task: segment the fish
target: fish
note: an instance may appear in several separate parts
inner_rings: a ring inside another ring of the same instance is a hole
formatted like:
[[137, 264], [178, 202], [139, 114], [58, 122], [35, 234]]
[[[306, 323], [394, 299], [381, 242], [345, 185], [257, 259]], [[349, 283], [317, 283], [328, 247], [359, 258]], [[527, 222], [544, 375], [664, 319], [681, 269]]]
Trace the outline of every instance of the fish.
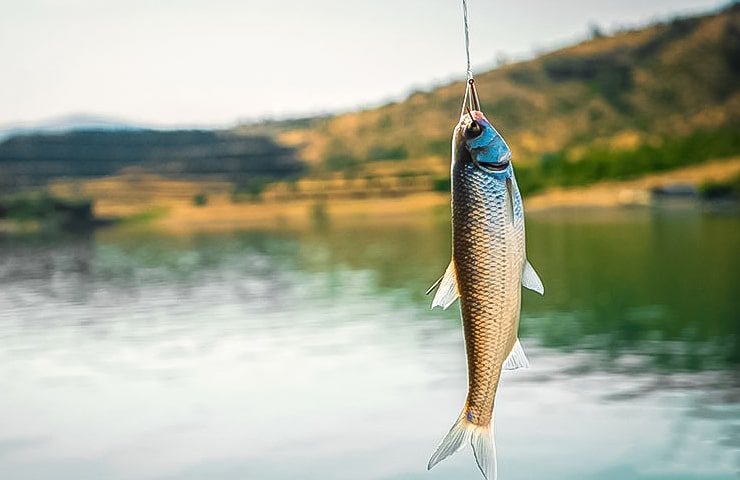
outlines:
[[467, 359], [468, 383], [467, 397], [460, 415], [429, 460], [428, 469], [470, 444], [480, 471], [487, 480], [495, 480], [497, 476], [496, 452], [493, 431], [494, 403], [502, 371], [530, 367], [518, 337], [522, 285], [544, 296], [544, 285], [526, 256], [524, 210], [512, 163], [512, 153], [506, 141], [481, 111], [473, 78], [466, 88], [464, 108], [452, 135], [451, 184], [452, 228], [452, 258], [442, 277], [428, 290], [427, 294], [437, 288], [431, 307], [449, 308], [459, 297]]

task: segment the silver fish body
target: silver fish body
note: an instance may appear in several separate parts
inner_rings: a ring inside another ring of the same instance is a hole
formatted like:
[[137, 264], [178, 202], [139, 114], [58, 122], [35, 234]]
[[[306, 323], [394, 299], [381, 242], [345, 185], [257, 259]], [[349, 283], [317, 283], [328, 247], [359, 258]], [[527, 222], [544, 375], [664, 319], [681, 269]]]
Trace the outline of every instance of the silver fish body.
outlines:
[[524, 214], [521, 196], [517, 185], [508, 145], [481, 112], [474, 111], [462, 117], [453, 134], [453, 154], [451, 170], [453, 251], [452, 260], [440, 283], [433, 305], [446, 308], [459, 296], [463, 324], [468, 366], [468, 393], [465, 405], [457, 421], [430, 460], [429, 468], [461, 448], [470, 441], [479, 467], [488, 480], [496, 478], [496, 459], [492, 430], [493, 408], [502, 368], [514, 369], [529, 365], [518, 341], [518, 332], [522, 284], [543, 294], [542, 284], [526, 258]]
[[477, 425], [488, 425], [491, 420], [493, 404], [502, 368], [517, 339], [521, 296], [521, 280], [525, 257], [525, 238], [522, 202], [511, 163], [501, 172], [486, 172], [472, 162], [460, 162], [453, 167], [453, 257], [460, 300], [468, 362], [468, 385], [467, 413], [468, 420]]

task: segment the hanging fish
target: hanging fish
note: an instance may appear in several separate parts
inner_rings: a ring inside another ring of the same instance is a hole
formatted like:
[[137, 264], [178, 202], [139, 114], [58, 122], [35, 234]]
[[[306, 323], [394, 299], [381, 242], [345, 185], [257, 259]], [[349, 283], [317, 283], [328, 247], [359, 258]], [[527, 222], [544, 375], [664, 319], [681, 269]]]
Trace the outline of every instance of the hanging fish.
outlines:
[[468, 83], [464, 104], [467, 108], [453, 132], [451, 176], [452, 230], [452, 259], [443, 276], [429, 289], [428, 293], [438, 286], [432, 305], [447, 309], [459, 296], [467, 355], [468, 377], [467, 399], [458, 419], [430, 459], [429, 469], [470, 443], [480, 470], [488, 480], [496, 479], [496, 457], [492, 423], [494, 402], [502, 369], [528, 368], [528, 362], [518, 338], [522, 286], [544, 295], [543, 284], [526, 257], [524, 215], [522, 201], [511, 162], [512, 153], [505, 141], [480, 110], [473, 78]]

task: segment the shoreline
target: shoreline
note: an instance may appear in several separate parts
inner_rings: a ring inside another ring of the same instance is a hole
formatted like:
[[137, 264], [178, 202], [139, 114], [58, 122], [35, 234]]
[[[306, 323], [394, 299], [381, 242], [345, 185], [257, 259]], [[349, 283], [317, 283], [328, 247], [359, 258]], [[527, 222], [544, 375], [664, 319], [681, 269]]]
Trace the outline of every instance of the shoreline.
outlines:
[[654, 201], [651, 195], [651, 189], [681, 184], [696, 187], [706, 182], [726, 181], [740, 174], [740, 157], [727, 160], [710, 162], [703, 164], [666, 172], [650, 174], [633, 180], [600, 182], [589, 186], [567, 188], [552, 188], [524, 199], [525, 208], [529, 211], [545, 210], [551, 208], [576, 207], [580, 208], [593, 207], [650, 206]]
[[[423, 192], [399, 197], [391, 197], [326, 201], [306, 200], [282, 202], [234, 203], [224, 196], [215, 196], [206, 206], [194, 206], [190, 203], [169, 204], [167, 214], [152, 220], [152, 226], [172, 231], [207, 230], [230, 230], [242, 228], [259, 228], [284, 229], [303, 228], [335, 222], [346, 224], [356, 222], [411, 223], [449, 216], [450, 193]], [[524, 199], [525, 210], [530, 214], [553, 210], [614, 209], [625, 207], [649, 207], [656, 204], [650, 189], [680, 184], [696, 186], [708, 181], [723, 181], [740, 174], [740, 158], [718, 161], [672, 171], [648, 175], [634, 180], [603, 182], [583, 187], [563, 188], [552, 188]], [[695, 197], [681, 199], [691, 202], [700, 200]]]
[[[404, 224], [433, 221], [449, 217], [450, 193], [428, 191], [362, 198], [297, 199], [291, 200], [235, 201], [226, 183], [174, 180], [148, 175], [140, 178], [122, 177], [107, 177], [87, 182], [84, 186], [95, 203], [95, 219], [107, 219], [105, 224], [124, 229], [157, 229], [177, 233], [258, 229], [287, 230], [312, 228], [338, 223], [345, 225], [361, 224]], [[740, 176], [740, 158], [733, 158], [645, 176], [632, 180], [603, 182], [581, 187], [547, 189], [524, 199], [525, 211], [532, 214], [556, 210], [617, 209], [621, 207], [649, 207], [664, 202], [652, 196], [652, 189], [687, 184], [695, 188], [706, 182], [721, 182]], [[35, 230], [32, 224], [14, 225], [2, 220], [0, 224], [0, 233]], [[679, 197], [685, 206], [702, 204], [699, 195]], [[193, 201], [195, 194], [208, 191], [207, 201], [199, 204]]]

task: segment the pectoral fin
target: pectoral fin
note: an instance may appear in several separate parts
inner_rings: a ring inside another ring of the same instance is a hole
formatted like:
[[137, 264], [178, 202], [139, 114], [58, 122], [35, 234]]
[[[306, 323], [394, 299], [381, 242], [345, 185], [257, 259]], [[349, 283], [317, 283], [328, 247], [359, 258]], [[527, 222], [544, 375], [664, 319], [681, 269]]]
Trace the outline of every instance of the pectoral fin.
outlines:
[[456, 273], [453, 259], [453, 261], [451, 261], [446, 270], [444, 275], [427, 290], [426, 295], [432, 292], [437, 285], [439, 286], [432, 303], [432, 308], [439, 306], [446, 310], [459, 296], [459, 292], [456, 283]]
[[540, 295], [544, 295], [544, 288], [543, 284], [538, 275], [528, 260], [525, 259], [525, 263], [522, 274], [522, 284], [524, 287], [534, 291], [540, 294]]
[[520, 343], [519, 339], [517, 339], [515, 344], [510, 353], [508, 357], [504, 363], [502, 368], [505, 370], [515, 370], [523, 368], [529, 368], [529, 362]]

